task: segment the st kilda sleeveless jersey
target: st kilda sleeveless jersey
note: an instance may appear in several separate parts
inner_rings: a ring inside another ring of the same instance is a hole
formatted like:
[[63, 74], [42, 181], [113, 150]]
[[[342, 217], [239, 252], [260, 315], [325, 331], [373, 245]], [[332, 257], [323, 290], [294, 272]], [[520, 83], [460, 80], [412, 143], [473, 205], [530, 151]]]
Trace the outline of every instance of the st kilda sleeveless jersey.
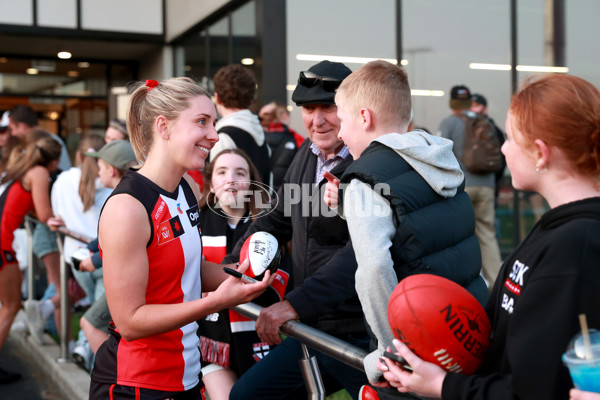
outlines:
[[[112, 194], [129, 194], [142, 203], [147, 210], [152, 232], [147, 248], [149, 266], [148, 283], [146, 291], [146, 304], [176, 304], [195, 300], [201, 298], [201, 287], [200, 270], [202, 254], [201, 236], [198, 225], [199, 217], [197, 201], [188, 183], [183, 178], [174, 193], [167, 192], [139, 173], [130, 170], [124, 176]], [[197, 323], [193, 322], [171, 332], [131, 341], [123, 340], [116, 327], [112, 321], [109, 328], [110, 337], [98, 350], [92, 376], [95, 381], [105, 383], [138, 387], [164, 391], [181, 391], [191, 389], [199, 383], [200, 367], [200, 354], [198, 346]]]

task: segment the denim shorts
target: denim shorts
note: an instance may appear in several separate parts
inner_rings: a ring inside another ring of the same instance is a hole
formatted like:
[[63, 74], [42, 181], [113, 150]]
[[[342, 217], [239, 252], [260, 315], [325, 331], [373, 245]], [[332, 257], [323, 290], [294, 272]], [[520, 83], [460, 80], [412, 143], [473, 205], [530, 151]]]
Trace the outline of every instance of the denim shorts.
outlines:
[[56, 232], [52, 232], [46, 225], [41, 224], [37, 224], [34, 229], [33, 236], [33, 252], [39, 259], [49, 254], [54, 252], [58, 252], [57, 240], [57, 236]]

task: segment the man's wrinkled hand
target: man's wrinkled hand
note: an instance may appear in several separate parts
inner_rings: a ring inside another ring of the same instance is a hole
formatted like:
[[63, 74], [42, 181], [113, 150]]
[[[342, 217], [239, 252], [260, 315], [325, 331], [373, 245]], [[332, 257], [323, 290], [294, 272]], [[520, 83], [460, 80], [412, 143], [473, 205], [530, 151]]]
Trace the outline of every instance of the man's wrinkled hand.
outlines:
[[291, 305], [287, 300], [283, 301], [262, 309], [256, 322], [256, 332], [261, 339], [271, 345], [280, 344], [282, 340], [279, 334], [279, 330], [284, 323], [290, 320], [295, 320], [299, 319], [299, 316]]

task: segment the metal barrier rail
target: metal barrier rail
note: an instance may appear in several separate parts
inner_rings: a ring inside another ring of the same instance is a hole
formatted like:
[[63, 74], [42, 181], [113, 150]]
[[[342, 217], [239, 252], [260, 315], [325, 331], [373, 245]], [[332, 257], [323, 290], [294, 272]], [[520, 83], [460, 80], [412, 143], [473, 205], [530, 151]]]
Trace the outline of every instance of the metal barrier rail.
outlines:
[[[363, 360], [368, 353], [363, 349], [352, 345], [342, 340], [297, 321], [291, 320], [282, 325], [280, 332], [295, 339], [301, 343], [304, 357], [299, 362], [307, 388], [309, 398], [313, 400], [325, 400], [325, 392], [315, 356], [310, 356], [307, 346], [336, 359], [358, 370], [364, 371]], [[89, 243], [92, 239], [69, 230], [60, 226], [56, 231], [61, 234], [57, 236], [57, 243], [60, 255], [60, 273], [61, 295], [60, 309], [61, 321], [60, 344], [60, 356], [57, 362], [70, 362], [68, 351], [68, 299], [67, 264], [64, 259], [63, 246], [63, 236], [68, 236], [85, 243]], [[33, 299], [33, 275], [32, 224], [42, 224], [38, 219], [27, 216], [25, 222], [28, 234], [28, 250], [29, 254], [28, 275], [28, 299]], [[257, 319], [263, 307], [251, 302], [233, 307], [235, 311], [253, 320]]]
[[[68, 265], [64, 259], [63, 242], [63, 236], [68, 236], [84, 243], [89, 243], [92, 239], [62, 227], [57, 228], [57, 245], [60, 257], [60, 327], [60, 349], [58, 362], [70, 362], [70, 356], [68, 352], [69, 332], [69, 313], [68, 290]], [[42, 222], [29, 216], [25, 216], [25, 224], [28, 236], [28, 280], [27, 284], [28, 288], [28, 299], [33, 301], [34, 291], [34, 262], [32, 241], [33, 231], [32, 224], [43, 224]]]

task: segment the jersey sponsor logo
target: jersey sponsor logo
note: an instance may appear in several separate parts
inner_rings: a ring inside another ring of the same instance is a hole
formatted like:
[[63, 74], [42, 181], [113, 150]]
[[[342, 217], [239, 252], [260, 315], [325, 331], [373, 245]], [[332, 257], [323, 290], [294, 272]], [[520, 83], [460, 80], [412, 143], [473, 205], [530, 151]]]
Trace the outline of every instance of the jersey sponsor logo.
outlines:
[[207, 315], [205, 318], [206, 321], [213, 322], [218, 322], [219, 318], [219, 313], [214, 313]]
[[183, 211], [180, 206], [180, 203], [177, 203], [177, 211], [181, 214], [183, 214]]
[[166, 204], [165, 202], [161, 200], [161, 204], [160, 205], [156, 211], [154, 215], [154, 219], [156, 220], [160, 219], [160, 217], [166, 206]]
[[172, 218], [159, 224], [157, 231], [158, 240], [158, 244], [161, 245], [171, 241], [185, 233], [178, 215]]
[[187, 215], [192, 226], [195, 226], [199, 224], [199, 212], [197, 204], [186, 211]]
[[511, 272], [505, 281], [504, 285], [508, 292], [503, 293], [503, 297], [501, 307], [510, 314], [512, 314], [514, 310], [515, 300], [515, 296], [520, 296], [525, 279], [525, 274], [529, 271], [530, 267], [516, 259], [513, 264]]

